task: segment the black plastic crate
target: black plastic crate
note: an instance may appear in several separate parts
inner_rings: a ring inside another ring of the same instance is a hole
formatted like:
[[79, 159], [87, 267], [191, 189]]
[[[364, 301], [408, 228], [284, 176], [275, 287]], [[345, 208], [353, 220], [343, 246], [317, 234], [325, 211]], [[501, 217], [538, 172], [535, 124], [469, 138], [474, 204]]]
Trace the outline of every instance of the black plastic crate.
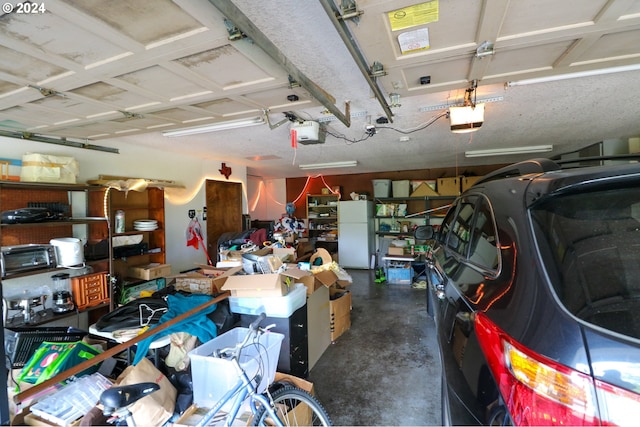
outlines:
[[73, 342], [81, 340], [89, 333], [72, 327], [42, 327], [38, 328], [4, 328], [4, 339], [5, 353], [7, 358], [6, 366], [10, 369], [22, 368], [40, 345], [44, 342]]

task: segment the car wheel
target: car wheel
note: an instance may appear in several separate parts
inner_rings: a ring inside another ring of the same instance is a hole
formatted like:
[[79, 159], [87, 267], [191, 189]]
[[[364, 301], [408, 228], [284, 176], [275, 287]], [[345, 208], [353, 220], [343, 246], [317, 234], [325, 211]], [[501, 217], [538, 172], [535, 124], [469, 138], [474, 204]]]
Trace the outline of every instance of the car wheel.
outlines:
[[511, 418], [505, 406], [499, 401], [496, 401], [488, 407], [487, 426], [509, 426], [513, 425]]

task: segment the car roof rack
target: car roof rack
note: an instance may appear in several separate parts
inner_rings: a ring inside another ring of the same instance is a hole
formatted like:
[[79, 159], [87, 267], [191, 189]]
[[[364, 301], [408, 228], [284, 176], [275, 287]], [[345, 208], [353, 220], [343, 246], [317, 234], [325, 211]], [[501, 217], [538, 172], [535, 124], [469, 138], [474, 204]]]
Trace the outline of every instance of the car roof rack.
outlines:
[[501, 179], [510, 177], [523, 176], [528, 174], [549, 172], [550, 171], [559, 170], [560, 168], [559, 164], [552, 160], [545, 158], [538, 158], [520, 162], [501, 168], [486, 175], [477, 181], [475, 185]]
[[568, 165], [574, 164], [573, 168], [574, 167], [584, 167], [586, 162], [601, 162], [607, 160], [616, 160], [627, 161], [636, 160], [640, 161], [640, 153], [633, 153], [629, 154], [624, 154], [606, 155], [598, 156], [580, 157], [568, 159], [554, 159], [554, 162], [564, 168]]

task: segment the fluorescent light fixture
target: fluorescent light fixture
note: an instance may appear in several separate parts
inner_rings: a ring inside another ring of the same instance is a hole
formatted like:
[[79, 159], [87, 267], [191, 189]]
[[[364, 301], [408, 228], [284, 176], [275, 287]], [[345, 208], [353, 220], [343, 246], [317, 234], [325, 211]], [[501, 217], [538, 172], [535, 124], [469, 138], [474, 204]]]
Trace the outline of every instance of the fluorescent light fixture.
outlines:
[[504, 155], [524, 154], [535, 153], [549, 152], [553, 150], [553, 145], [540, 145], [534, 146], [513, 147], [493, 149], [475, 150], [465, 151], [465, 157], [471, 158], [472, 157], [484, 157]]
[[536, 78], [526, 79], [515, 81], [506, 82], [507, 87], [517, 86], [540, 83], [556, 81], [574, 78], [587, 77], [620, 72], [640, 70], [640, 64], [633, 64], [630, 65], [598, 69], [562, 74]]
[[346, 167], [352, 167], [357, 166], [357, 161], [342, 161], [326, 163], [308, 164], [303, 164], [299, 165], [300, 169], [306, 170], [321, 169], [337, 168]]
[[454, 133], [466, 133], [476, 131], [482, 126], [484, 119], [484, 103], [479, 103], [474, 106], [470, 105], [459, 107], [449, 107], [451, 130]]
[[187, 128], [179, 129], [163, 132], [163, 136], [168, 137], [175, 137], [205, 133], [231, 129], [240, 128], [264, 124], [265, 122], [262, 117], [254, 117], [254, 118], [234, 120], [223, 122], [213, 123], [213, 124]]

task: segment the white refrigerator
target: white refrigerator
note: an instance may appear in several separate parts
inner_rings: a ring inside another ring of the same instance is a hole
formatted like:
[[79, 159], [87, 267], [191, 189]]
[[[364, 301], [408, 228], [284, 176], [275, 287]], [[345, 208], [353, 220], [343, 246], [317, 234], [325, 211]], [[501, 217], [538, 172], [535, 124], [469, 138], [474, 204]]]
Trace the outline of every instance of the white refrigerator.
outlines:
[[338, 261], [340, 266], [344, 268], [349, 268], [370, 269], [370, 264], [371, 256], [374, 252], [374, 242], [373, 206], [372, 201], [362, 200], [356, 201], [339, 201], [338, 206]]

